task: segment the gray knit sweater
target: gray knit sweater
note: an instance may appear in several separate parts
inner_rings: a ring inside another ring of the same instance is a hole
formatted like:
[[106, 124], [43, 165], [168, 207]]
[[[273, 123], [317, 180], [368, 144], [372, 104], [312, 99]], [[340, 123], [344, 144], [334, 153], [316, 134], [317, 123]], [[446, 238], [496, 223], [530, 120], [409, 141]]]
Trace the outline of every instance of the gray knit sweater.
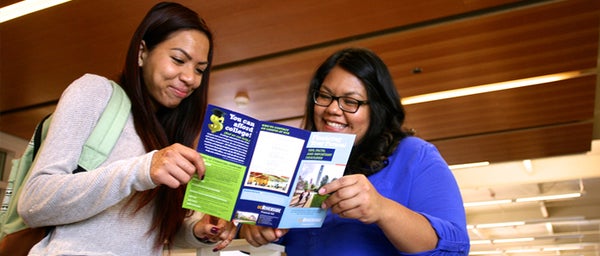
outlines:
[[[148, 233], [151, 223], [154, 204], [150, 204], [133, 215], [131, 205], [124, 210], [124, 205], [135, 192], [156, 188], [150, 177], [150, 164], [154, 152], [146, 152], [140, 138], [137, 134], [130, 114], [122, 133], [106, 162], [95, 170], [74, 174], [82, 147], [108, 102], [112, 89], [109, 80], [100, 76], [87, 74], [73, 82], [64, 92], [55, 110], [48, 134], [36, 159], [31, 177], [26, 184], [19, 200], [18, 211], [29, 226], [57, 226], [48, 236], [31, 249], [30, 255], [162, 255], [162, 249], [153, 249], [156, 232]], [[201, 215], [197, 214], [186, 220], [174, 243], [183, 247], [198, 247], [207, 246], [194, 238], [191, 228]]]

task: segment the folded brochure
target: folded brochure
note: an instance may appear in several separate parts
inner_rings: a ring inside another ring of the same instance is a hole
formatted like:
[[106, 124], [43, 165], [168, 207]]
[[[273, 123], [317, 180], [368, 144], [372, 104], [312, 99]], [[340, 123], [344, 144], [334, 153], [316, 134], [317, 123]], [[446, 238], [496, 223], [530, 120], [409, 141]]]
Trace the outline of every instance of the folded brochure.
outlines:
[[195, 177], [187, 184], [183, 207], [239, 223], [282, 228], [308, 228], [321, 227], [327, 212], [319, 207], [327, 195], [321, 196], [317, 192], [320, 187], [342, 176], [354, 143], [355, 135], [351, 134], [309, 131], [276, 123], [258, 120], [251, 117], [225, 108], [209, 105], [205, 117], [197, 149], [205, 161], [206, 171], [202, 180]]

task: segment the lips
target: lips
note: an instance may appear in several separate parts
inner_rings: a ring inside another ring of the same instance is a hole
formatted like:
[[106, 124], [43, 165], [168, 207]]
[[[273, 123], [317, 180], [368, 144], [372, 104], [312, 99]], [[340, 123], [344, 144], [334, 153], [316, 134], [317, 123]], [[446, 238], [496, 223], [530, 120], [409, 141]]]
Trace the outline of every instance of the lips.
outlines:
[[171, 87], [170, 86], [171, 90], [176, 97], [183, 98], [187, 97], [188, 93], [188, 92], [187, 88], [179, 89], [175, 87]]
[[336, 122], [330, 121], [325, 121], [325, 124], [330, 127], [336, 130], [341, 130], [347, 127], [348, 125]]

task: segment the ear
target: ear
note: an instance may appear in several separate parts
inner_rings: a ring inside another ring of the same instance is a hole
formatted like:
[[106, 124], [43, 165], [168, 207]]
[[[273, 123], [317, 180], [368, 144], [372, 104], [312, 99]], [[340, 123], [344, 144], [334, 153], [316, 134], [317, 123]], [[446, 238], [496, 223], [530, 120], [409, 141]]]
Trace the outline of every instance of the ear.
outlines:
[[147, 49], [145, 45], [145, 41], [142, 40], [140, 44], [140, 45], [138, 53], [138, 66], [141, 67], [142, 67], [145, 59], [146, 59], [147, 55]]

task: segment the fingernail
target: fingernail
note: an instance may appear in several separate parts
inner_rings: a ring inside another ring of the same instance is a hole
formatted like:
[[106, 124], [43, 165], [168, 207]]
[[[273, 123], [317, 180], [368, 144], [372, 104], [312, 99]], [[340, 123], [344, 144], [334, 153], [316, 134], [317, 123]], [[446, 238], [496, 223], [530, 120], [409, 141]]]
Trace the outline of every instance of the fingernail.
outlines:
[[214, 228], [211, 228], [210, 232], [213, 234], [217, 234], [219, 230], [220, 229], [216, 227], [212, 227]]
[[215, 248], [211, 251], [216, 252], [220, 250], [216, 248]]

